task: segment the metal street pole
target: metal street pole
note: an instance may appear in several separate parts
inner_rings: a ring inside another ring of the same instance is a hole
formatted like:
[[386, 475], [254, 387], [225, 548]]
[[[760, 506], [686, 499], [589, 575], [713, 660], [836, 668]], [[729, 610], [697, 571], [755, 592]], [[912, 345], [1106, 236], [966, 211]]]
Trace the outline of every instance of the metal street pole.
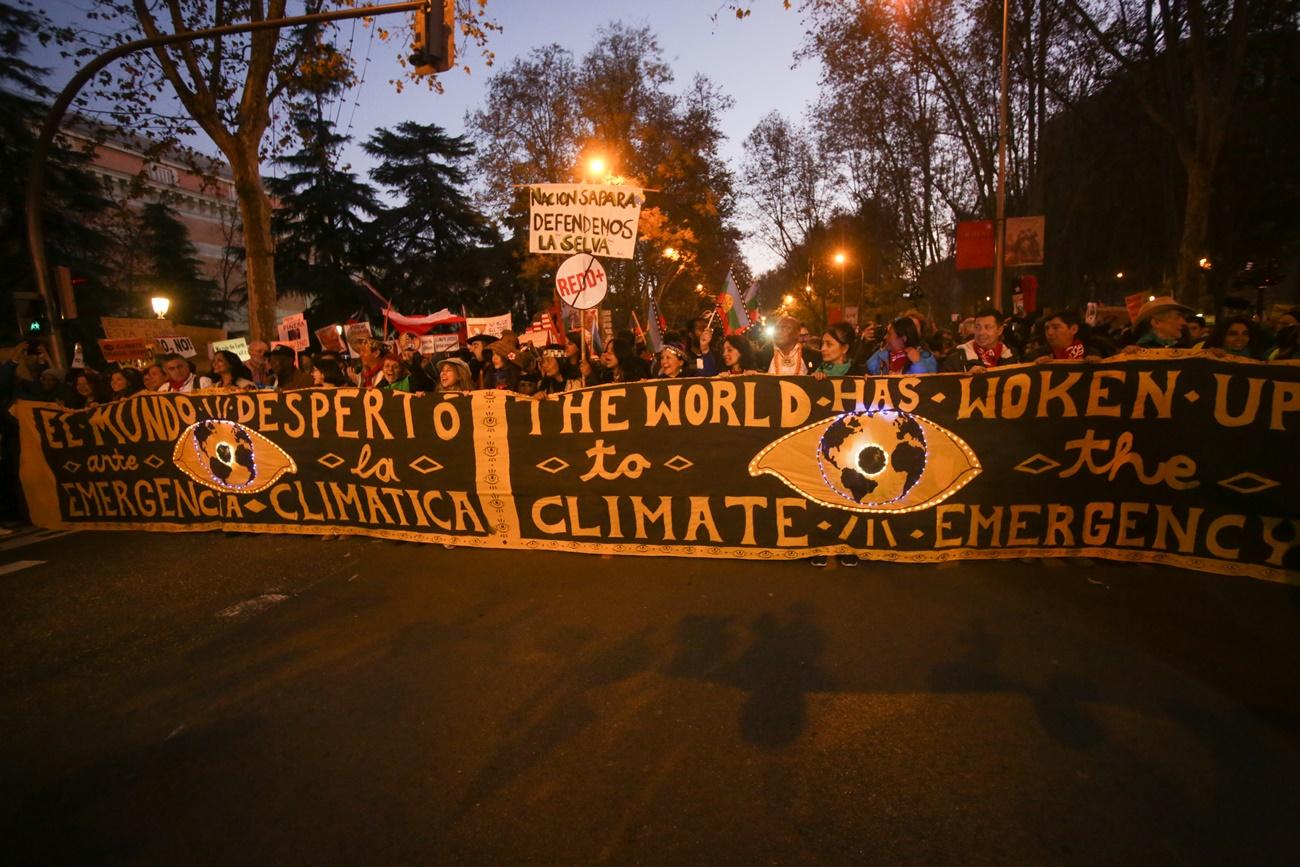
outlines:
[[46, 161], [66, 111], [83, 86], [108, 64], [130, 53], [149, 48], [226, 35], [419, 10], [428, 7], [430, 0], [413, 0], [409, 2], [336, 10], [300, 16], [242, 23], [140, 39], [117, 46], [93, 59], [77, 73], [59, 94], [46, 117], [32, 157], [26, 192], [26, 212], [28, 243], [37, 289], [46, 306], [51, 336], [51, 357], [56, 367], [67, 368], [62, 336], [62, 314], [56, 305], [50, 286], [43, 231], [43, 207]]
[[993, 295], [995, 308], [1002, 311], [1004, 268], [1006, 169], [1006, 151], [1009, 107], [1008, 84], [1009, 73], [1008, 62], [1008, 24], [1009, 0], [1003, 0], [1002, 22], [999, 123], [995, 234], [994, 291]]

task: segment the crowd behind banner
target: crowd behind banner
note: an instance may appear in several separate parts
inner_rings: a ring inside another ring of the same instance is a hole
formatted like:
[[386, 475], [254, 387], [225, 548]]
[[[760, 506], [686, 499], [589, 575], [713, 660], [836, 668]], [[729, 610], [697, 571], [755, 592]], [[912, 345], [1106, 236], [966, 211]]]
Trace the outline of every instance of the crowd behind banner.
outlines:
[[362, 336], [350, 344], [351, 352], [298, 353], [286, 346], [250, 341], [248, 362], [229, 350], [215, 352], [205, 371], [178, 354], [160, 355], [148, 366], [62, 371], [52, 367], [43, 349], [22, 344], [0, 368], [0, 413], [3, 417], [3, 520], [9, 524], [26, 519], [18, 476], [17, 437], [8, 408], [18, 399], [54, 403], [70, 409], [92, 408], [147, 392], [289, 390], [313, 387], [360, 387], [419, 393], [446, 393], [493, 389], [542, 397], [597, 385], [686, 377], [726, 377], [757, 373], [827, 377], [931, 374], [940, 371], [977, 372], [1022, 362], [1062, 363], [1102, 359], [1137, 348], [1202, 348], [1211, 353], [1268, 361], [1300, 358], [1296, 310], [1285, 310], [1270, 324], [1242, 317], [1222, 317], [1212, 329], [1189, 309], [1164, 296], [1145, 303], [1130, 327], [1089, 327], [1075, 311], [1063, 310], [1032, 317], [1007, 318], [989, 308], [957, 324], [955, 332], [936, 328], [914, 309], [888, 321], [868, 323], [859, 328], [835, 322], [818, 335], [790, 316], [777, 319], [772, 329], [724, 334], [703, 316], [662, 332], [663, 349], [651, 354], [642, 336], [625, 330], [595, 347], [578, 331], [541, 347], [522, 343], [513, 332], [476, 336], [453, 352], [421, 354], [419, 338], [404, 334], [390, 342]]

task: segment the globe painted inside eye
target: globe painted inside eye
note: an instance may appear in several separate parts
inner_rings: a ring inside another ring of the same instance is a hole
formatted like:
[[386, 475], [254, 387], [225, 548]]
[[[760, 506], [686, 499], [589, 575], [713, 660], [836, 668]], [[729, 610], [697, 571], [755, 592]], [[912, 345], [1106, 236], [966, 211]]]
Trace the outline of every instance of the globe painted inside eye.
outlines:
[[296, 465], [289, 455], [259, 432], [225, 419], [207, 419], [195, 423], [183, 432], [176, 444], [173, 459], [177, 466], [196, 481], [216, 490], [231, 493], [256, 493], [268, 487], [286, 472], [296, 472]]
[[868, 411], [845, 413], [832, 422], [821, 436], [817, 452], [819, 467], [827, 485], [837, 494], [860, 506], [879, 506], [901, 500], [917, 485], [926, 470], [926, 438], [923, 426], [908, 414], [891, 410]]

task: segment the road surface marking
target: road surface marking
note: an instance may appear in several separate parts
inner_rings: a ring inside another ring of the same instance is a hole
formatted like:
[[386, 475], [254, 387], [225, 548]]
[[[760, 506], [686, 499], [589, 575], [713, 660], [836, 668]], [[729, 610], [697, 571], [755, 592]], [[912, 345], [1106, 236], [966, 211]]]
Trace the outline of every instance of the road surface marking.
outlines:
[[224, 618], [231, 618], [255, 614], [289, 598], [286, 594], [269, 593], [241, 602], [217, 612], [216, 616]]
[[42, 565], [47, 561], [31, 560], [22, 560], [0, 566], [0, 575], [12, 573], [34, 566]]
[[78, 531], [72, 530], [44, 530], [36, 528], [31, 528], [14, 534], [13, 537], [0, 537], [5, 541], [0, 542], [0, 551], [8, 551], [67, 535]]

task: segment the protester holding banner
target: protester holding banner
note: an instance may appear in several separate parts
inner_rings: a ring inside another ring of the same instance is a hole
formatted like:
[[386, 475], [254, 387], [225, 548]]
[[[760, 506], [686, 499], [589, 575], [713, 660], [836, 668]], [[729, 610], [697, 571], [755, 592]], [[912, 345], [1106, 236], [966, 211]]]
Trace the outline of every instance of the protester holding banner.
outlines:
[[383, 370], [383, 364], [385, 356], [384, 345], [382, 341], [371, 337], [363, 337], [355, 341], [354, 345], [358, 353], [360, 366], [359, 377], [359, 384], [363, 387], [377, 387], [381, 385], [384, 379]]
[[63, 404], [70, 409], [80, 409], [93, 408], [110, 400], [110, 393], [105, 382], [92, 370], [79, 370], [74, 375], [72, 382], [72, 390]]
[[830, 376], [860, 375], [864, 370], [853, 362], [856, 337], [853, 327], [846, 322], [838, 322], [828, 327], [821, 337], [820, 350], [822, 361], [813, 372], [814, 378], [823, 379]]
[[945, 372], [983, 372], [992, 368], [1017, 363], [1019, 359], [1015, 351], [1003, 341], [1003, 317], [1000, 311], [992, 308], [984, 308], [975, 315], [973, 324], [974, 338], [955, 347], [945, 360]]
[[500, 339], [490, 344], [487, 348], [491, 354], [492, 371], [485, 373], [484, 387], [499, 390], [518, 391], [523, 376], [525, 358], [514, 334], [507, 331]]
[[1140, 308], [1134, 322], [1134, 327], [1138, 336], [1136, 346], [1142, 348], [1190, 348], [1190, 343], [1184, 332], [1186, 315], [1193, 312], [1190, 308], [1178, 303], [1170, 296], [1162, 296], [1147, 301]]
[[379, 387], [383, 389], [408, 392], [412, 391], [408, 366], [399, 358], [390, 355], [384, 359], [382, 369], [382, 380]]
[[1235, 316], [1222, 319], [1217, 323], [1206, 343], [1206, 347], [1233, 356], [1263, 360], [1269, 351], [1264, 334], [1257, 324], [1245, 317]]
[[1088, 328], [1075, 311], [1066, 309], [1050, 314], [1043, 323], [1044, 345], [1036, 351], [1026, 353], [1026, 360], [1045, 362], [1056, 360], [1099, 360], [1113, 353], [1093, 339]]
[[661, 379], [679, 378], [690, 373], [687, 369], [688, 355], [684, 347], [676, 343], [665, 343], [658, 356], [658, 370], [654, 378]]
[[257, 387], [253, 380], [251, 371], [237, 354], [228, 350], [218, 350], [213, 356], [211, 369], [214, 376], [214, 386], [220, 388], [231, 390], [255, 390]]
[[276, 390], [281, 391], [313, 387], [312, 377], [295, 366], [296, 354], [292, 348], [281, 344], [276, 346], [267, 353], [267, 361], [274, 378]]
[[536, 394], [557, 394], [575, 390], [581, 386], [579, 373], [568, 360], [565, 347], [557, 344], [543, 346], [539, 362], [540, 376]]
[[632, 344], [621, 338], [615, 337], [608, 342], [600, 358], [603, 382], [634, 382], [647, 378], [648, 372]]
[[712, 327], [712, 318], [696, 317], [689, 322], [687, 330], [686, 349], [688, 353], [687, 369], [690, 375], [701, 376], [714, 376], [722, 370], [718, 351], [714, 343], [715, 331]]
[[750, 340], [743, 334], [736, 333], [725, 336], [723, 343], [722, 356], [724, 369], [719, 374], [724, 376], [743, 375], [757, 372], [755, 358], [756, 353]]
[[437, 380], [435, 392], [440, 394], [451, 393], [461, 393], [471, 391], [475, 388], [469, 363], [464, 359], [452, 355], [437, 362]]
[[198, 389], [212, 388], [212, 382], [208, 377], [197, 375], [193, 370], [189, 361], [181, 355], [173, 353], [163, 354], [159, 359], [166, 381], [157, 390], [161, 392], [173, 392], [188, 393]]
[[790, 316], [783, 316], [777, 321], [772, 347], [758, 362], [760, 371], [778, 375], [807, 375], [814, 366], [821, 363], [820, 354], [803, 348], [798, 340], [801, 325], [798, 320]]
[[151, 391], [158, 391], [166, 384], [167, 378], [166, 374], [163, 370], [161, 363], [154, 361], [146, 366], [142, 372], [142, 380], [146, 390]]
[[336, 357], [330, 357], [323, 354], [316, 361], [312, 368], [311, 374], [312, 382], [315, 387], [344, 387], [352, 384], [339, 361]]
[[110, 376], [109, 381], [111, 400], [120, 400], [134, 395], [144, 390], [145, 388], [140, 371], [130, 367], [125, 367], [113, 371]]
[[886, 326], [884, 345], [867, 360], [866, 373], [873, 376], [907, 374], [911, 375], [935, 373], [938, 368], [937, 361], [922, 341], [913, 317], [901, 316]]
[[249, 340], [247, 344], [249, 359], [247, 363], [251, 379], [258, 388], [270, 388], [274, 383], [274, 377], [266, 357], [269, 347], [265, 341], [257, 340]]

